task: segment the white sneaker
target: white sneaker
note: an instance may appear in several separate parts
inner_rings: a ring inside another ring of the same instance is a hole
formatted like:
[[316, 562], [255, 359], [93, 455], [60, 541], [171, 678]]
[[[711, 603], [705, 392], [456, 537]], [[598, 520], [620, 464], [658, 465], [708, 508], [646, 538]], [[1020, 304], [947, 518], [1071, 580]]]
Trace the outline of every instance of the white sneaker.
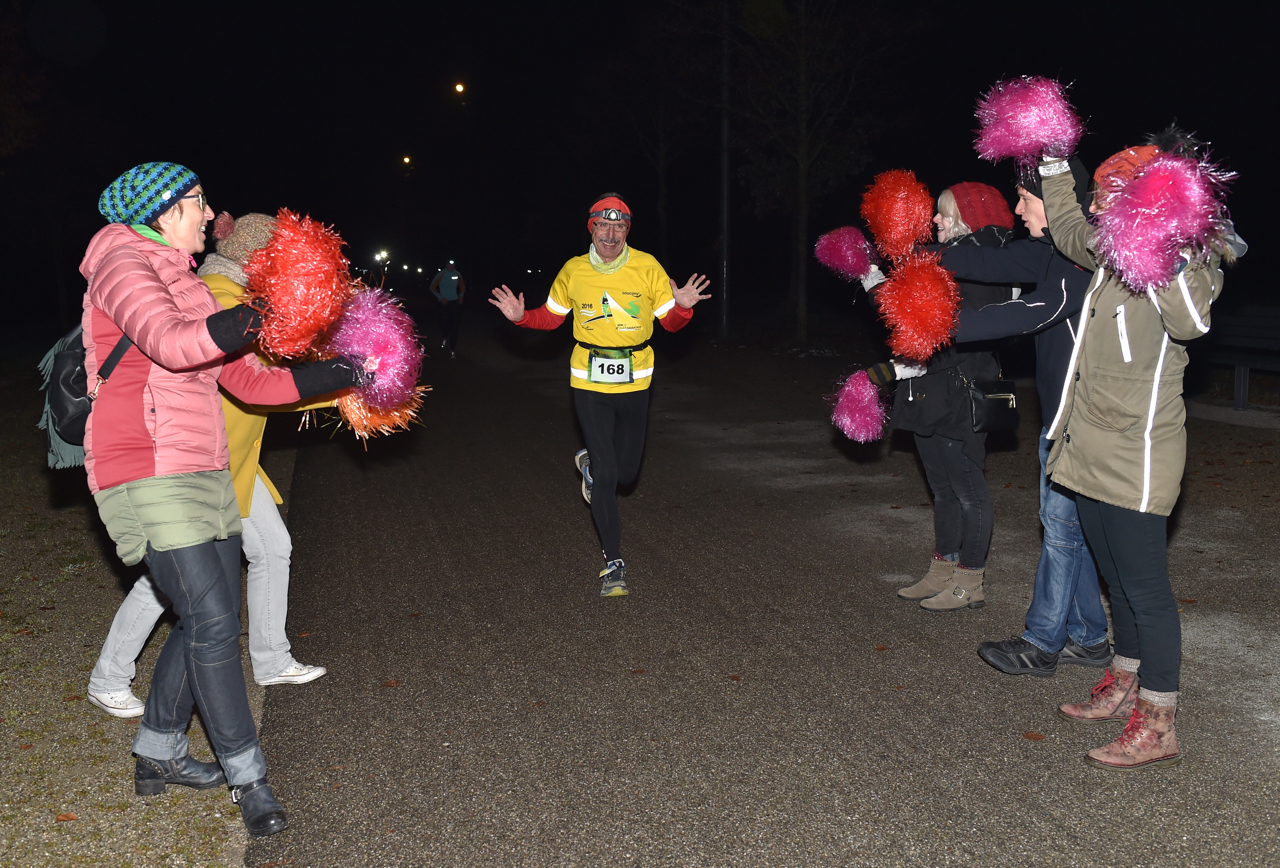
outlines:
[[112, 716], [119, 718], [133, 718], [143, 716], [146, 705], [132, 693], [131, 689], [126, 688], [121, 690], [98, 693], [87, 693], [88, 700]]
[[265, 686], [279, 684], [304, 684], [315, 680], [325, 675], [327, 671], [326, 667], [306, 665], [294, 662], [276, 675], [265, 679], [254, 678], [257, 684]]

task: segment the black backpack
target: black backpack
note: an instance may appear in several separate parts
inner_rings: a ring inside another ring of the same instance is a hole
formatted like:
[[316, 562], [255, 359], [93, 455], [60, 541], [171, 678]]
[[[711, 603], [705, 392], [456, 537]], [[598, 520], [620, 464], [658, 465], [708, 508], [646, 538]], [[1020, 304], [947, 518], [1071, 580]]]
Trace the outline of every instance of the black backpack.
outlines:
[[98, 392], [123, 356], [133, 344], [127, 336], [123, 335], [99, 370], [97, 383], [91, 393], [88, 387], [81, 325], [77, 325], [53, 346], [40, 363], [39, 368], [44, 379], [45, 405], [38, 427], [47, 433], [49, 466], [56, 469], [80, 466], [84, 463], [83, 444], [87, 420]]

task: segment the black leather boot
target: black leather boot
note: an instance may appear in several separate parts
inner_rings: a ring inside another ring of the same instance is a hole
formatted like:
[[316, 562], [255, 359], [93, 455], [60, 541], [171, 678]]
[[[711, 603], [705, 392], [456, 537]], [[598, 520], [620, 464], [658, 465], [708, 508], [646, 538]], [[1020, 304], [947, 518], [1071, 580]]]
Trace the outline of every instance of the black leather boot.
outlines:
[[137, 755], [135, 770], [135, 793], [140, 796], [150, 796], [164, 793], [168, 784], [182, 785], [195, 789], [206, 789], [227, 784], [227, 780], [219, 762], [199, 762], [188, 755], [176, 760], [157, 760]]
[[250, 783], [231, 787], [232, 799], [240, 808], [242, 819], [250, 836], [263, 837], [275, 834], [288, 828], [288, 820], [283, 806], [276, 800], [266, 779], [262, 778]]

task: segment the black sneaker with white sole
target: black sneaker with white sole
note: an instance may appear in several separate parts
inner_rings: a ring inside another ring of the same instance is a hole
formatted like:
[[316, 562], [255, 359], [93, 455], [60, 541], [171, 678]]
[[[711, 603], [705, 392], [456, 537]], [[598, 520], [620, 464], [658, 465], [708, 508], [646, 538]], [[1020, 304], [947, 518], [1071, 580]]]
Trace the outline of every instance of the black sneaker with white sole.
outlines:
[[1105, 668], [1110, 664], [1113, 654], [1111, 647], [1106, 639], [1093, 646], [1083, 646], [1069, 638], [1059, 655], [1058, 662], [1068, 664], [1085, 666], [1095, 668]]
[[996, 642], [984, 642], [979, 645], [978, 654], [984, 661], [1006, 674], [1017, 675], [1025, 674], [1041, 677], [1052, 677], [1055, 673], [1060, 654], [1046, 652], [1021, 637], [1015, 637], [1007, 640]]

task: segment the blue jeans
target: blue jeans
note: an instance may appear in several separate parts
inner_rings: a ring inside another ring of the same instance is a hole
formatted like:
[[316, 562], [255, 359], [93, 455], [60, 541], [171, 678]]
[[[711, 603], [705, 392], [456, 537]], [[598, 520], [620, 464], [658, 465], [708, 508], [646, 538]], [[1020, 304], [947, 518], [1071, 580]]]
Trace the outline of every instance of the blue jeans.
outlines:
[[187, 732], [194, 707], [198, 704], [209, 741], [232, 786], [249, 783], [266, 776], [266, 765], [249, 707], [240, 653], [240, 536], [167, 551], [157, 551], [148, 544], [146, 557], [153, 583], [170, 600], [178, 620], [157, 660], [145, 711], [132, 747], [135, 754], [158, 760], [178, 759], [188, 754]]
[[1032, 601], [1027, 613], [1024, 639], [1046, 652], [1055, 653], [1061, 650], [1069, 637], [1082, 646], [1092, 646], [1106, 640], [1107, 620], [1101, 601], [1098, 577], [1093, 556], [1086, 543], [1081, 527], [1074, 493], [1052, 485], [1046, 475], [1046, 465], [1052, 443], [1043, 429], [1039, 443], [1040, 473], [1040, 519], [1044, 529], [1042, 550], [1036, 574]]

